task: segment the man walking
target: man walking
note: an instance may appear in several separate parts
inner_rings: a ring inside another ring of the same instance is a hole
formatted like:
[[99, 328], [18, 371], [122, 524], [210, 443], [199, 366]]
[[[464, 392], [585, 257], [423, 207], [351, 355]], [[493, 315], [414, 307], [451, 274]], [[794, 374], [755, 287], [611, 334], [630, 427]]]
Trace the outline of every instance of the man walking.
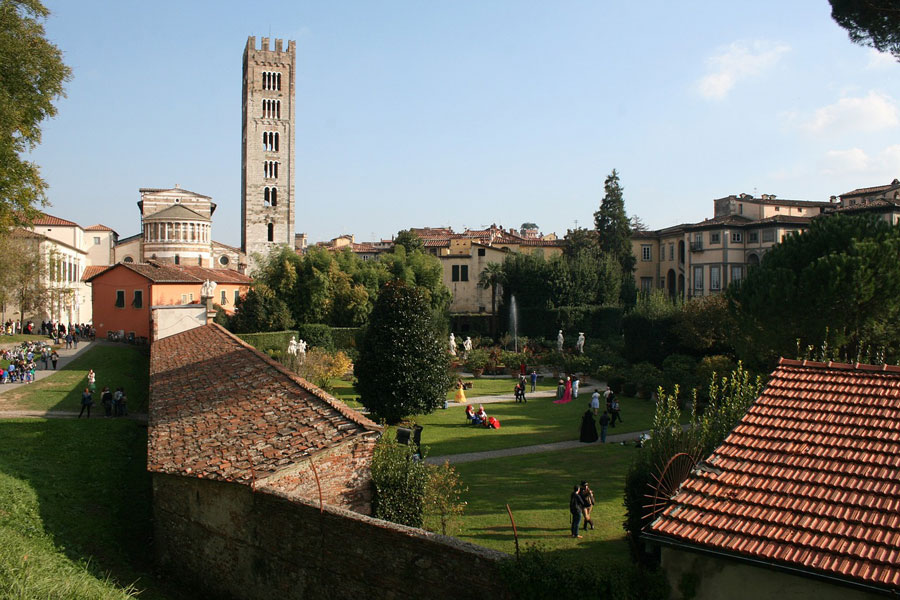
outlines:
[[530, 377], [531, 392], [534, 393], [536, 388], [537, 376], [536, 370], [532, 370]]
[[605, 443], [607, 434], [608, 428], [610, 421], [609, 413], [606, 411], [599, 417], [599, 423], [601, 427], [600, 436], [601, 443]]
[[570, 511], [572, 519], [571, 534], [573, 538], [583, 538], [579, 533], [579, 528], [581, 519], [585, 506], [584, 501], [579, 492], [579, 486], [575, 485], [572, 493], [570, 497]]

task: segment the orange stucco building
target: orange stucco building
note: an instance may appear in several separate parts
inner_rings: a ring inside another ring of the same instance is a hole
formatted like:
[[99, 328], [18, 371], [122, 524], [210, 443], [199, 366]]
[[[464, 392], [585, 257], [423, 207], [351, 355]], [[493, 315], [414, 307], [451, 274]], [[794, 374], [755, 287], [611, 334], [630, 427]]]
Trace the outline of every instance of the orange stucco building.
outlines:
[[107, 337], [109, 331], [122, 332], [127, 336], [150, 339], [153, 330], [152, 307], [197, 304], [201, 301], [201, 287], [206, 280], [214, 281], [217, 285], [213, 293], [213, 302], [228, 312], [233, 312], [237, 300], [247, 292], [252, 281], [250, 277], [233, 270], [185, 266], [167, 265], [152, 263], [121, 263], [85, 274], [85, 281], [92, 287], [94, 326], [99, 337]]

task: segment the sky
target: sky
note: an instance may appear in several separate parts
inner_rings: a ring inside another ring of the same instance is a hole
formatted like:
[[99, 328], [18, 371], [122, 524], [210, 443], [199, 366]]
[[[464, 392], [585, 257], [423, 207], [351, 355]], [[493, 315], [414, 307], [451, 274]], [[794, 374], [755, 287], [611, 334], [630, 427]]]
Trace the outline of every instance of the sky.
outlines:
[[248, 35], [297, 41], [295, 227], [313, 242], [353, 233], [359, 242], [389, 237], [408, 227], [480, 228], [494, 223], [508, 228], [534, 221], [545, 234], [592, 225], [610, 171], [619, 172], [627, 210], [653, 229], [712, 217], [714, 198], [742, 193], [821, 202], [852, 189], [885, 184], [900, 176], [900, 62], [850, 42], [846, 32], [832, 21], [827, 0], [581, 2], [504, 0], [414, 1], [146, 1], [44, 0], [51, 13], [44, 27], [74, 72], [55, 118], [44, 123], [42, 144], [31, 154], [49, 185], [47, 213], [86, 225], [104, 223], [124, 237], [140, 232], [139, 188], [181, 187], [212, 197], [218, 206], [212, 223], [215, 240], [240, 245], [241, 59]]

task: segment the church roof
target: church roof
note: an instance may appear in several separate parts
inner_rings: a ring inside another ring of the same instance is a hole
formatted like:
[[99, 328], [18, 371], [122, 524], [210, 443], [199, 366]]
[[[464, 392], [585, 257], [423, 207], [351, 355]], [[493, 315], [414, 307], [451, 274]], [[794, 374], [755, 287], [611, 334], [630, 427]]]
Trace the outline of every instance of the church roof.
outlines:
[[180, 204], [176, 204], [148, 216], [143, 217], [143, 221], [164, 221], [179, 220], [202, 221], [211, 222], [210, 218], [202, 215]]
[[140, 188], [139, 191], [142, 195], [145, 194], [168, 193], [184, 195], [211, 200], [211, 197], [187, 190], [176, 186], [176, 187], [167, 189], [163, 188]]

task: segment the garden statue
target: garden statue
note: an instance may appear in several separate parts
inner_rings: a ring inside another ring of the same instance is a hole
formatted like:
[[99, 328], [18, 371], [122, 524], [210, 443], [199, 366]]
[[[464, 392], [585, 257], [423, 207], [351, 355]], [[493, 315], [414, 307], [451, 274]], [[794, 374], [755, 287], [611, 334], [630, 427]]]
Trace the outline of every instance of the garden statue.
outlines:
[[564, 338], [562, 330], [559, 330], [557, 338], [557, 346], [558, 352], [563, 352]]
[[584, 350], [585, 338], [584, 332], [580, 332], [576, 343], [576, 347], [578, 354], [583, 354]]
[[454, 333], [451, 332], [450, 335], [449, 346], [450, 354], [455, 357], [457, 354], [457, 345]]
[[292, 356], [296, 356], [298, 352], [299, 345], [297, 341], [295, 336], [292, 336], [287, 348], [288, 354]]
[[472, 343], [471, 338], [467, 336], [463, 344], [466, 359], [468, 358], [468, 354], [472, 351]]
[[216, 287], [217, 283], [207, 279], [201, 286], [201, 298], [211, 298]]

